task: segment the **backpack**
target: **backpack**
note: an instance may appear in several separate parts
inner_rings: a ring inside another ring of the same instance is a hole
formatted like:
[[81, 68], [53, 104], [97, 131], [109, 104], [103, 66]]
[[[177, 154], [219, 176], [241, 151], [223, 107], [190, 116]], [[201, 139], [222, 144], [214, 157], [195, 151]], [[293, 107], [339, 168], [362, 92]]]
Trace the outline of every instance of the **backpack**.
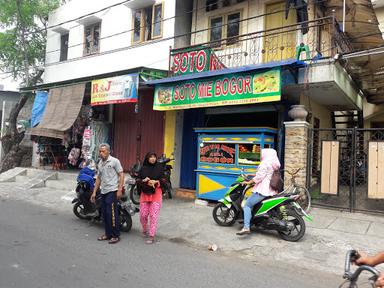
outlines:
[[274, 170], [274, 171], [271, 178], [270, 184], [270, 188], [275, 191], [280, 192], [283, 190], [283, 182], [280, 171], [278, 170]]

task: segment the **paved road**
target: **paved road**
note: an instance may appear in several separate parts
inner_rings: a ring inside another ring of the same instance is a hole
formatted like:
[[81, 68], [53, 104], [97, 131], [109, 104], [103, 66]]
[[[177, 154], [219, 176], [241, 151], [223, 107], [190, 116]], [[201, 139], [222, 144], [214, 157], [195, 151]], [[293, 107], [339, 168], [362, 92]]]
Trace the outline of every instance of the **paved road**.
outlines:
[[7, 200], [3, 198], [0, 202], [0, 288], [68, 287], [72, 288], [99, 287], [221, 287], [320, 287], [337, 287], [340, 278], [320, 272], [302, 270], [298, 271], [291, 267], [279, 267], [273, 263], [263, 263], [260, 259], [256, 261], [248, 261], [232, 255], [222, 255], [218, 252], [210, 252], [161, 239], [154, 245], [145, 245], [138, 231], [133, 230], [122, 237], [122, 241], [116, 245], [96, 241], [97, 236], [103, 233], [102, 227], [75, 218], [71, 213], [59, 212], [17, 200]]

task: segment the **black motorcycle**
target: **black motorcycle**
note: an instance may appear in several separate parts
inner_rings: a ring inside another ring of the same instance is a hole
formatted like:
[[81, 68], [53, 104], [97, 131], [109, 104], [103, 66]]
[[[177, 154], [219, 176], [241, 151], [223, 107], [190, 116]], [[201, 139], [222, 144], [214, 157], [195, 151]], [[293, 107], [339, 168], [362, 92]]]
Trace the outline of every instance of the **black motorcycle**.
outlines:
[[[76, 216], [81, 219], [88, 220], [92, 220], [96, 222], [102, 222], [103, 220], [101, 210], [101, 195], [100, 191], [97, 192], [96, 197], [96, 202], [95, 204], [90, 201], [90, 199], [92, 192], [90, 188], [88, 183], [82, 181], [77, 184], [76, 191], [77, 197], [73, 199], [72, 203], [74, 204], [73, 211]], [[125, 192], [125, 188], [123, 188], [123, 195], [118, 203], [118, 212], [120, 219], [120, 227], [121, 231], [125, 232], [129, 232], [132, 226], [132, 217], [135, 213], [136, 209], [131, 205]]]
[[138, 190], [137, 180], [139, 177], [139, 172], [141, 168], [141, 164], [139, 161], [134, 165], [132, 166], [129, 172], [130, 178], [127, 179], [127, 184], [129, 185], [130, 197], [131, 201], [136, 205], [139, 205], [140, 203], [140, 194]]
[[163, 166], [165, 181], [161, 181], [161, 186], [163, 193], [163, 197], [167, 197], [167, 195], [169, 199], [172, 199], [173, 190], [171, 180], [171, 174], [173, 167], [173, 166], [169, 164], [170, 162], [174, 160], [175, 159], [168, 158], [163, 154], [158, 158], [157, 162], [161, 164]]
[[[163, 198], [167, 198], [172, 199], [173, 191], [171, 180], [171, 172], [173, 168], [169, 163], [175, 159], [167, 158], [163, 153], [157, 160], [158, 163], [163, 166], [164, 172], [164, 181], [161, 181], [161, 187], [163, 195]], [[140, 196], [137, 185], [137, 181], [140, 169], [141, 169], [141, 164], [142, 163], [138, 162], [132, 166], [129, 172], [130, 177], [127, 181], [129, 186], [130, 196], [131, 201], [136, 205], [140, 205]]]

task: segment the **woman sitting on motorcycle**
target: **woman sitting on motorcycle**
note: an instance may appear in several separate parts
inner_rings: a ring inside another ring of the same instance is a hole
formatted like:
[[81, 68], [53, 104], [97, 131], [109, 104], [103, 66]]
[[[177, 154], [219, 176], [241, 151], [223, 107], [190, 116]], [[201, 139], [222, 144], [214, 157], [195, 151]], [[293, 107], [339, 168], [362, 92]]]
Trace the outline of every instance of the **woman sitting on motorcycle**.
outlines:
[[250, 234], [250, 224], [252, 213], [252, 208], [266, 197], [275, 195], [278, 192], [271, 189], [270, 184], [271, 179], [274, 171], [280, 169], [280, 162], [278, 158], [276, 150], [269, 148], [267, 149], [262, 149], [261, 154], [261, 162], [257, 170], [255, 177], [249, 181], [244, 181], [243, 184], [248, 185], [255, 184], [252, 190], [252, 194], [247, 200], [244, 209], [244, 226], [240, 232], [235, 234], [240, 235]]

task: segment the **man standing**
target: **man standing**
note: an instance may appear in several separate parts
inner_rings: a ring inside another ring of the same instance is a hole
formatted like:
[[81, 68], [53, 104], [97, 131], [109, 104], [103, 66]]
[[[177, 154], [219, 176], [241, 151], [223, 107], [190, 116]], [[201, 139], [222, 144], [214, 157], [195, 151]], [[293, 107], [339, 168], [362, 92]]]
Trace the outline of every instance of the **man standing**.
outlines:
[[91, 201], [95, 203], [96, 197], [96, 193], [101, 185], [102, 203], [102, 214], [104, 219], [105, 229], [105, 234], [98, 238], [99, 241], [109, 240], [109, 244], [114, 244], [120, 242], [120, 224], [117, 206], [117, 201], [122, 197], [122, 190], [124, 183], [124, 178], [123, 169], [119, 160], [110, 155], [110, 148], [109, 144], [104, 143], [99, 145], [99, 154], [101, 159], [97, 165], [98, 174], [96, 180], [94, 190], [91, 197]]

